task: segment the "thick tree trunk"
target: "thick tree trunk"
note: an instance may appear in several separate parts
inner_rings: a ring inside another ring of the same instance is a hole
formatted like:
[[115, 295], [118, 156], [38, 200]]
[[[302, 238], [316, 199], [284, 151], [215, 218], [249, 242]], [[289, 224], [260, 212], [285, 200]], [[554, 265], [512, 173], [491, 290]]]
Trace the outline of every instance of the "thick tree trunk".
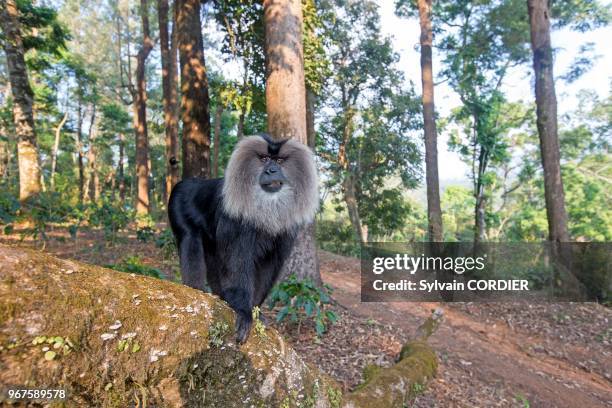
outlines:
[[213, 158], [214, 162], [213, 173], [213, 177], [216, 178], [219, 176], [219, 152], [221, 137], [221, 121], [223, 113], [223, 106], [219, 101], [216, 107], [214, 123], [215, 125], [213, 151]]
[[38, 155], [37, 140], [32, 107], [33, 103], [33, 93], [29, 83], [28, 74], [24, 58], [24, 49], [20, 31], [18, 11], [15, 0], [0, 0], [0, 25], [5, 37], [3, 43], [7, 62], [9, 78], [14, 101], [13, 108], [13, 113], [16, 133], [18, 138], [18, 160], [19, 170], [20, 200], [24, 201], [40, 192], [42, 188], [41, 179], [41, 174]]
[[60, 139], [61, 135], [61, 131], [68, 117], [68, 113], [66, 112], [60, 121], [58, 125], [55, 130], [55, 138], [52, 153], [52, 159], [50, 180], [50, 184], [52, 191], [55, 186], [55, 178], [57, 162], [57, 158], [59, 150]]
[[278, 139], [294, 138], [307, 145], [305, 94], [305, 84], [303, 64], [302, 33], [302, 19], [301, 2], [297, 0], [264, 0], [264, 11], [266, 66], [266, 106], [268, 118], [268, 131], [272, 137]]
[[146, 115], [146, 99], [147, 101], [145, 69], [146, 60], [153, 47], [153, 42], [150, 36], [147, 0], [141, 0], [141, 11], [143, 42], [137, 56], [136, 79], [136, 91], [134, 96], [134, 117], [133, 121], [136, 141], [136, 173], [137, 183], [136, 204], [135, 206], [137, 215], [144, 215], [148, 214], [150, 209], [149, 196], [149, 167], [148, 152], [149, 148]]
[[564, 201], [564, 192], [560, 166], [560, 154], [557, 127], [557, 106], [553, 73], [553, 59], [550, 35], [550, 12], [548, 8], [548, 0], [527, 0], [530, 23], [531, 43], [533, 54], [533, 63], [535, 78], [535, 87], [537, 114], [537, 126], [540, 140], [541, 154], [544, 173], [544, 181], [545, 197], [549, 230], [549, 240], [556, 242], [569, 242], [569, 235], [567, 227], [567, 216]]
[[[302, 40], [302, 24], [303, 20], [300, 0], [264, 0], [265, 49], [266, 57], [266, 102], [268, 131], [274, 139], [294, 138], [307, 145], [306, 112], [306, 100]], [[307, 226], [300, 234], [289, 260], [285, 265], [281, 274], [281, 279], [293, 273], [301, 277], [308, 277], [317, 282], [321, 282], [316, 249], [313, 226]]]
[[178, 152], [178, 126], [177, 93], [175, 81], [177, 69], [176, 62], [176, 25], [173, 25], [171, 38], [169, 40], [168, 27], [168, 19], [169, 11], [168, 0], [157, 0], [160, 37], [160, 42], [162, 70], [163, 107], [164, 113], [165, 135], [166, 171], [165, 192], [167, 200], [172, 189], [179, 179]]
[[181, 71], [181, 104], [183, 127], [183, 138], [182, 142], [183, 158], [183, 178], [198, 176], [208, 178], [210, 174], [210, 122], [208, 82], [204, 56], [200, 14], [200, 0], [177, 0], [174, 7], [178, 7], [176, 24], [178, 32], [178, 43]]
[[437, 154], [437, 133], [435, 119], [434, 90], [432, 62], [432, 48], [433, 36], [431, 22], [431, 10], [432, 0], [418, 0], [418, 4], [421, 33], [420, 37], [421, 55], [422, 103], [423, 107], [425, 154], [428, 218], [429, 241], [439, 242], [443, 240], [442, 219], [440, 201]]

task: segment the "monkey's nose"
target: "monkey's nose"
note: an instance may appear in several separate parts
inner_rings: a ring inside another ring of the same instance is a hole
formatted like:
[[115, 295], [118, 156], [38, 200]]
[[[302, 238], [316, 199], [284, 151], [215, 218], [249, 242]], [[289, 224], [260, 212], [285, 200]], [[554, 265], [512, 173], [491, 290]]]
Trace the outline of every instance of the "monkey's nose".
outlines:
[[278, 168], [274, 166], [269, 166], [265, 171], [266, 174], [270, 175], [278, 172]]

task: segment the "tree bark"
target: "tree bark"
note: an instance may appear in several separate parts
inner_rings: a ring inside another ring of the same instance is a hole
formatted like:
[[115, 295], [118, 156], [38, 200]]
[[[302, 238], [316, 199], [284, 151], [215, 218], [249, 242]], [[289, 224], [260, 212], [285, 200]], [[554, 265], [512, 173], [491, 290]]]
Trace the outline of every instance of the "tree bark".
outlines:
[[59, 150], [60, 139], [61, 135], [61, 131], [68, 117], [68, 113], [66, 112], [60, 121], [58, 125], [55, 130], [55, 138], [52, 153], [52, 160], [50, 180], [50, 186], [53, 191], [55, 187], [55, 178], [57, 162], [57, 158]]
[[215, 122], [215, 126], [213, 150], [214, 167], [213, 168], [213, 177], [216, 178], [219, 176], [219, 152], [221, 137], [221, 122], [223, 111], [223, 105], [219, 100], [217, 103], [214, 122]]
[[421, 55], [420, 59], [422, 86], [422, 97], [424, 129], [426, 174], [429, 241], [439, 242], [443, 240], [442, 220], [440, 200], [437, 155], [437, 133], [435, 119], [434, 90], [432, 60], [432, 51], [433, 35], [431, 21], [431, 10], [432, 0], [418, 0], [419, 19], [421, 32], [420, 37]]
[[123, 133], [119, 133], [119, 152], [118, 167], [119, 189], [119, 196], [122, 203], [126, 202], [125, 201], [125, 196], [126, 190], [124, 170], [125, 141], [125, 137]]
[[[303, 144], [308, 144], [306, 125], [306, 99], [303, 57], [302, 24], [303, 20], [300, 0], [264, 0], [265, 49], [266, 57], [266, 102], [268, 131], [272, 138], [277, 139], [295, 138]], [[281, 273], [281, 279], [292, 273], [300, 277], [309, 277], [315, 282], [321, 282], [313, 226], [309, 224], [299, 235], [289, 260], [285, 264]]]
[[143, 38], [141, 47], [137, 55], [136, 80], [136, 90], [133, 96], [134, 102], [133, 106], [134, 112], [134, 116], [133, 120], [136, 143], [136, 173], [137, 183], [136, 204], [135, 206], [137, 215], [144, 215], [149, 214], [150, 207], [149, 198], [149, 165], [148, 161], [149, 149], [146, 115], [146, 99], [147, 101], [145, 68], [146, 60], [153, 47], [153, 42], [150, 36], [148, 13], [148, 0], [141, 0], [141, 6], [142, 34]]
[[97, 107], [95, 101], [92, 106], [92, 111], [88, 137], [89, 141], [88, 160], [89, 174], [88, 191], [89, 201], [92, 203], [97, 203], [100, 195], [100, 190], [99, 175], [97, 169], [97, 150], [95, 145], [95, 141], [97, 136], [96, 121], [96, 117]]
[[0, 0], [0, 24], [5, 37], [3, 43], [7, 62], [9, 78], [14, 101], [13, 110], [15, 129], [18, 139], [18, 150], [19, 184], [20, 188], [19, 197], [21, 202], [41, 192], [42, 187], [37, 142], [33, 112], [33, 93], [29, 83], [28, 74], [24, 58], [24, 50], [19, 23], [19, 16], [15, 0]]
[[84, 189], [85, 185], [84, 174], [84, 168], [82, 146], [82, 134], [83, 114], [82, 99], [80, 93], [77, 96], [77, 130], [75, 136], [75, 141], [77, 153], [77, 167], [79, 182], [79, 202], [83, 204], [84, 198]]
[[530, 24], [531, 45], [533, 53], [533, 63], [535, 78], [535, 87], [537, 119], [537, 126], [540, 140], [541, 154], [544, 173], [544, 183], [545, 197], [549, 230], [549, 240], [555, 242], [569, 242], [569, 235], [567, 227], [567, 215], [564, 202], [564, 192], [560, 166], [560, 154], [557, 127], [557, 105], [553, 73], [553, 59], [550, 35], [550, 12], [548, 8], [548, 0], [527, 0]]
[[264, 9], [266, 68], [266, 106], [268, 118], [268, 131], [273, 138], [278, 139], [294, 138], [307, 145], [305, 94], [305, 84], [303, 62], [302, 31], [302, 19], [301, 2], [297, 0], [264, 0]]
[[359, 213], [354, 181], [351, 175], [347, 174], [342, 184], [343, 196], [346, 203], [350, 221], [354, 231], [355, 235], [362, 244], [368, 241], [367, 227], [362, 224]]
[[169, 9], [168, 0], [157, 0], [160, 37], [160, 43], [162, 71], [163, 108], [164, 112], [166, 167], [165, 196], [167, 200], [172, 189], [179, 179], [178, 152], [178, 126], [177, 93], [175, 81], [177, 69], [176, 62], [176, 25], [173, 23], [172, 33], [169, 40], [168, 21]]
[[200, 13], [200, 0], [177, 0], [175, 4], [178, 8], [176, 22], [178, 33], [178, 44], [181, 72], [181, 104], [183, 128], [182, 148], [183, 152], [183, 178], [192, 177], [199, 177], [208, 178], [210, 174], [210, 128], [209, 93], [202, 38]]
[[239, 115], [239, 118], [237, 126], [237, 138], [239, 142], [244, 136], [244, 127], [245, 121], [246, 109], [245, 107], [241, 107]]

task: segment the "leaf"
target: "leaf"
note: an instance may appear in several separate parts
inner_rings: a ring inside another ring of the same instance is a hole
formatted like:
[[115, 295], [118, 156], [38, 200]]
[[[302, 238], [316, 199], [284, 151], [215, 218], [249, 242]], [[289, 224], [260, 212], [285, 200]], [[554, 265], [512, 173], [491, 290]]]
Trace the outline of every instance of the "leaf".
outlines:
[[44, 355], [45, 360], [50, 361], [54, 360], [54, 359], [56, 356], [56, 352], [49, 350], [51, 351], [47, 351]]
[[135, 342], [132, 347], [132, 353], [136, 353], [136, 352], [140, 351], [141, 348], [138, 342]]
[[316, 328], [317, 335], [320, 336], [324, 333], [325, 329], [325, 326], [321, 320], [316, 320], [315, 326]]

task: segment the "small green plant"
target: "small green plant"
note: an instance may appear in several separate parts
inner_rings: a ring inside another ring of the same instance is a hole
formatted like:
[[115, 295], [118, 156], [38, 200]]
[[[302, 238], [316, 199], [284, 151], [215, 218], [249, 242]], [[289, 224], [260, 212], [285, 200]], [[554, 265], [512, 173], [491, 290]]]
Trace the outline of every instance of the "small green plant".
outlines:
[[5, 226], [3, 228], [5, 234], [10, 234], [12, 231], [12, 224], [15, 220], [17, 216], [20, 206], [18, 199], [12, 194], [6, 190], [4, 184], [0, 189], [0, 224]]
[[424, 391], [425, 387], [421, 384], [417, 382], [414, 382], [412, 385], [412, 390], [413, 396], [416, 396], [420, 394]]
[[43, 248], [48, 240], [47, 231], [50, 225], [61, 223], [68, 221], [72, 214], [73, 210], [72, 206], [64, 200], [58, 192], [42, 192], [29, 199], [23, 204], [22, 211], [20, 218], [31, 222], [32, 226], [23, 231], [22, 238], [29, 236], [43, 239]]
[[265, 332], [265, 326], [261, 320], [260, 317], [261, 311], [259, 307], [260, 306], [255, 306], [252, 311], [252, 315], [254, 323], [254, 328], [257, 335], [261, 338], [266, 338], [267, 336]]
[[229, 330], [229, 326], [226, 322], [222, 321], [218, 321], [211, 325], [209, 329], [208, 338], [209, 346], [220, 347], [223, 343], [224, 338]]
[[50, 361], [54, 360], [58, 356], [60, 352], [64, 355], [70, 354], [75, 348], [74, 344], [73, 344], [69, 338], [64, 338], [60, 336], [36, 336], [32, 341], [32, 345], [36, 346], [39, 345], [43, 345], [41, 352], [43, 352], [45, 360]]
[[162, 256], [166, 260], [171, 258], [175, 255], [177, 250], [175, 240], [171, 230], [167, 228], [161, 231], [157, 236], [155, 242], [156, 246], [161, 249]]
[[126, 228], [129, 223], [131, 218], [131, 214], [119, 204], [111, 202], [109, 198], [105, 198], [97, 205], [95, 205], [90, 208], [90, 216], [89, 221], [92, 226], [103, 228], [105, 240], [108, 244], [113, 245], [118, 241], [118, 233], [122, 230]]
[[271, 291], [270, 296], [269, 305], [271, 309], [278, 304], [282, 307], [276, 317], [278, 323], [289, 317], [292, 323], [297, 324], [297, 331], [299, 336], [302, 323], [305, 318], [313, 319], [317, 336], [321, 336], [326, 330], [329, 323], [334, 323], [337, 319], [337, 315], [331, 310], [325, 310], [325, 305], [330, 303], [330, 296], [332, 289], [328, 285], [318, 286], [310, 279], [299, 280], [295, 275], [291, 275], [284, 281], [276, 285]]
[[342, 392], [339, 388], [337, 389], [333, 387], [329, 386], [327, 389], [327, 393], [328, 399], [332, 408], [339, 408], [342, 401]]
[[140, 257], [136, 256], [128, 256], [120, 262], [116, 264], [110, 264], [105, 266], [118, 271], [124, 272], [131, 273], [163, 279], [163, 274], [159, 269], [148, 266], [142, 263]]
[[515, 397], [516, 401], [522, 404], [523, 408], [530, 408], [530, 404], [528, 399], [523, 395], [521, 394], [517, 394]]
[[153, 220], [150, 216], [146, 215], [139, 215], [136, 220], [137, 228], [136, 234], [139, 241], [144, 242], [148, 242], [154, 238], [155, 234], [155, 224]]

